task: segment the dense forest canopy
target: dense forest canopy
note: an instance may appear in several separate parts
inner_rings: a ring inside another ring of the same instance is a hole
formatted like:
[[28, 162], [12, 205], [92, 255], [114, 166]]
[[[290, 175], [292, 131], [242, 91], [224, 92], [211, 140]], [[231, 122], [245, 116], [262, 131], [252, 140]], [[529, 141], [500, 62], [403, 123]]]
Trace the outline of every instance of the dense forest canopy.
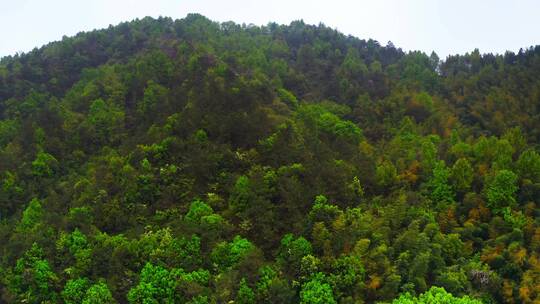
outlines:
[[181, 20], [145, 18], [69, 37], [24, 54], [1, 58], [0, 64], [0, 302], [11, 303], [413, 303], [540, 303], [540, 46], [501, 55], [470, 53], [440, 60], [435, 53], [405, 52], [393, 45], [347, 36], [322, 24], [315, 26], [297, 20], [289, 25], [256, 26], [214, 22], [194, 13]]

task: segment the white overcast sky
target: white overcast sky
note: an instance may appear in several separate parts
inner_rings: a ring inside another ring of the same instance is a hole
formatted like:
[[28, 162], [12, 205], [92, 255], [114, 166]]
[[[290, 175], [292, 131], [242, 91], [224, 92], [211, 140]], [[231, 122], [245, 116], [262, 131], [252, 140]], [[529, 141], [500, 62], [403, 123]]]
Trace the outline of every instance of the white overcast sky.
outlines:
[[483, 53], [503, 53], [507, 50], [515, 51], [533, 45], [540, 44], [540, 0], [532, 0], [370, 0], [345, 1], [339, 0], [326, 1], [318, 0], [267, 0], [261, 1], [237, 0], [31, 0], [0, 0], [0, 57], [30, 50], [52, 41], [59, 40], [64, 35], [70, 36], [82, 31], [86, 31], [146, 16], [168, 16], [176, 19], [185, 17], [189, 13], [200, 13], [215, 21], [233, 21], [240, 23], [262, 25], [272, 21], [282, 24], [288, 24], [293, 20], [303, 19], [306, 23], [315, 24], [321, 22], [344, 33], [364, 39], [372, 38], [384, 45], [389, 41], [406, 50], [419, 50], [429, 53], [434, 50], [442, 59], [451, 54], [463, 54], [477, 48]]

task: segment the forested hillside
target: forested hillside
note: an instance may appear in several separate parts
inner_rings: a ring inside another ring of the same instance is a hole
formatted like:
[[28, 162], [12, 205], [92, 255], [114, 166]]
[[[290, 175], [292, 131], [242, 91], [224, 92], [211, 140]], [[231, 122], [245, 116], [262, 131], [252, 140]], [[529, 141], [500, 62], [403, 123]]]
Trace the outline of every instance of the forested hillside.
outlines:
[[393, 45], [346, 36], [328, 27], [303, 24], [255, 26], [213, 22], [197, 14], [180, 20], [147, 18], [69, 37], [23, 54], [0, 59], [0, 303], [239, 303], [540, 303], [540, 46], [502, 55], [472, 53], [439, 59], [435, 53], [405, 52]]

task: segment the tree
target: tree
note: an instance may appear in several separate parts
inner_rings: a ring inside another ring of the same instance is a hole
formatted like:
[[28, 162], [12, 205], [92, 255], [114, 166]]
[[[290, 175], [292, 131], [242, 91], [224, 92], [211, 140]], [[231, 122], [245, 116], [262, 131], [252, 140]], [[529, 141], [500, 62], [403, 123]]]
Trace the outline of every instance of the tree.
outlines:
[[279, 88], [277, 92], [280, 99], [293, 109], [297, 107], [298, 105], [298, 101], [295, 95], [293, 94], [289, 91], [283, 88]]
[[246, 281], [244, 277], [241, 279], [236, 302], [240, 304], [252, 304], [256, 303], [255, 300], [255, 294], [252, 289], [248, 286]]
[[211, 215], [214, 213], [213, 209], [208, 205], [204, 202], [200, 200], [196, 200], [191, 203], [188, 213], [185, 215], [185, 219], [191, 222], [198, 223], [200, 222], [203, 217]]
[[357, 48], [349, 48], [343, 61], [341, 65], [341, 68], [346, 77], [355, 78], [363, 77], [364, 75], [368, 73], [368, 69], [366, 65], [363, 61], [358, 52]]
[[72, 233], [62, 233], [56, 243], [57, 249], [60, 252], [67, 252], [64, 262], [67, 262], [73, 259], [75, 260], [75, 264], [63, 270], [73, 276], [77, 274], [81, 274], [88, 270], [91, 264], [91, 250], [89, 247], [88, 241], [86, 237], [80, 230], [76, 228]]
[[98, 99], [93, 101], [90, 107], [86, 121], [81, 126], [84, 131], [88, 132], [88, 136], [92, 139], [95, 144], [106, 145], [114, 142], [121, 136], [125, 116], [124, 112], [116, 105], [105, 102], [103, 99]]
[[10, 290], [16, 294], [19, 302], [37, 303], [41, 303], [49, 301], [56, 301], [57, 295], [55, 291], [58, 278], [52, 269], [48, 261], [44, 258], [44, 254], [41, 247], [34, 243], [30, 249], [26, 251], [23, 257], [17, 260], [16, 265], [13, 270], [12, 276], [8, 278], [9, 286]]
[[470, 289], [470, 285], [469, 281], [468, 276], [465, 270], [457, 265], [453, 265], [440, 271], [434, 283], [437, 285], [442, 287], [449, 292], [457, 295], [466, 293]]
[[336, 304], [337, 302], [334, 298], [333, 291], [330, 284], [326, 283], [326, 279], [323, 273], [317, 273], [311, 280], [302, 285], [300, 293], [300, 304]]
[[280, 247], [277, 259], [289, 270], [295, 275], [299, 272], [302, 258], [307, 255], [312, 254], [312, 248], [311, 243], [301, 236], [296, 238], [291, 234], [287, 234], [282, 238]]
[[214, 263], [218, 265], [221, 270], [234, 266], [250, 252], [255, 249], [255, 246], [248, 240], [237, 235], [233, 238], [232, 242], [222, 242], [217, 244], [211, 253], [211, 258]]
[[86, 292], [84, 300], [83, 299], [82, 304], [112, 304], [116, 303], [107, 285], [103, 282], [99, 282], [91, 286]]
[[375, 174], [377, 184], [381, 187], [381, 188], [386, 189], [390, 187], [394, 184], [397, 179], [397, 170], [395, 166], [390, 161], [386, 160], [381, 163], [382, 164], [377, 165], [376, 170], [376, 176]]
[[518, 189], [517, 184], [517, 175], [509, 170], [501, 170], [496, 172], [494, 176], [490, 177], [487, 181], [484, 188], [486, 199], [487, 197], [488, 205], [496, 213], [501, 211], [504, 207], [509, 206], [513, 206], [516, 202], [514, 195]]
[[329, 275], [328, 280], [331, 284], [336, 295], [340, 298], [340, 295], [353, 295], [356, 289], [360, 286], [357, 285], [364, 280], [365, 272], [364, 266], [358, 257], [354, 256], [342, 256], [336, 260], [332, 266], [332, 273]]
[[32, 175], [39, 177], [50, 177], [53, 175], [56, 168], [59, 162], [52, 155], [41, 151], [37, 153], [36, 159], [32, 163]]
[[517, 170], [521, 178], [525, 179], [529, 179], [533, 182], [540, 182], [540, 156], [535, 150], [529, 149], [521, 154], [518, 159], [516, 164]]
[[144, 91], [144, 95], [142, 100], [137, 106], [137, 110], [144, 120], [150, 119], [153, 115], [159, 114], [158, 109], [166, 109], [168, 105], [167, 103], [168, 89], [157, 83], [152, 80], [149, 80]]
[[3, 147], [13, 139], [16, 135], [18, 130], [17, 130], [19, 126], [16, 120], [6, 119], [0, 121], [0, 147]]
[[257, 300], [263, 303], [292, 303], [297, 296], [296, 290], [292, 288], [286, 279], [279, 275], [279, 273], [272, 266], [263, 266], [258, 270], [259, 280], [256, 284], [256, 290]]
[[246, 176], [240, 176], [237, 180], [234, 187], [229, 200], [229, 205], [232, 210], [237, 214], [242, 212], [246, 210], [249, 206], [250, 191], [249, 186], [249, 178]]
[[29, 203], [27, 207], [23, 212], [21, 220], [19, 224], [19, 229], [25, 231], [29, 231], [33, 229], [39, 223], [43, 216], [43, 211], [40, 200], [33, 198]]
[[72, 279], [67, 281], [61, 294], [63, 299], [66, 304], [77, 304], [82, 303], [85, 296], [87, 290], [91, 283], [87, 278], [80, 278], [76, 279]]
[[[323, 195], [318, 195], [315, 199], [315, 201], [309, 213], [309, 218], [312, 223], [318, 222], [322, 222], [328, 224], [332, 223], [342, 212], [339, 207], [328, 203], [328, 199]], [[286, 235], [282, 241], [283, 245], [283, 240], [287, 239], [292, 238], [292, 235]]]
[[437, 203], [450, 203], [454, 202], [454, 192], [452, 188], [448, 183], [448, 179], [450, 175], [450, 171], [445, 165], [444, 161], [440, 161], [435, 164], [432, 175], [431, 179], [427, 182], [430, 190], [430, 196], [433, 201]]
[[13, 173], [9, 171], [5, 171], [3, 178], [3, 182], [1, 182], [0, 187], [0, 216], [11, 215], [14, 210], [19, 206], [23, 197], [24, 191], [20, 184], [20, 179]]
[[434, 286], [424, 293], [417, 297], [413, 297], [410, 293], [403, 294], [397, 299], [393, 300], [391, 304], [482, 304], [482, 302], [478, 300], [472, 299], [466, 296], [459, 298], [455, 297], [451, 294], [445, 291], [444, 288]]
[[456, 161], [452, 167], [450, 174], [450, 179], [454, 188], [457, 191], [463, 193], [469, 190], [474, 177], [473, 169], [469, 162], [466, 158], [461, 158]]
[[155, 266], [148, 262], [141, 271], [139, 284], [132, 288], [131, 288], [128, 294], [128, 299], [129, 303], [145, 304], [146, 303], [174, 303], [174, 296], [176, 285], [175, 274], [160, 266]]

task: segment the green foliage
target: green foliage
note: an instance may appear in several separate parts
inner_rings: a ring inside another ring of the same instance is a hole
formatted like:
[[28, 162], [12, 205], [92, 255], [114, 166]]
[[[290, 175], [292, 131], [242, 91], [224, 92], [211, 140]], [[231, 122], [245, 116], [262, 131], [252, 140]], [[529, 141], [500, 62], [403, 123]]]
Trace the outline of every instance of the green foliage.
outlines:
[[312, 253], [312, 248], [311, 243], [301, 236], [296, 238], [291, 234], [287, 234], [282, 238], [278, 256], [278, 261], [286, 266], [286, 268], [292, 270], [290, 271], [299, 272], [301, 263], [303, 257]]
[[155, 115], [157, 110], [160, 108], [164, 108], [167, 106], [166, 101], [168, 93], [168, 89], [153, 81], [154, 80], [149, 80], [146, 87], [144, 91], [144, 95], [142, 101], [137, 105], [137, 109], [141, 115], [149, 115], [147, 116]]
[[255, 294], [251, 288], [247, 285], [246, 281], [243, 277], [240, 283], [237, 299], [235, 302], [236, 304], [236, 302], [240, 304], [252, 304], [256, 303], [255, 298]]
[[395, 299], [408, 302], [462, 302], [468, 293], [489, 303], [535, 303], [539, 301], [539, 225], [540, 169], [538, 117], [540, 46], [498, 56], [473, 52], [440, 60], [437, 55], [413, 51], [406, 53], [393, 45], [347, 36], [323, 25], [308, 25], [301, 21], [261, 26], [214, 22], [194, 13], [181, 20], [145, 18], [65, 38], [30, 52], [0, 59], [0, 287], [0, 302], [12, 303], [301, 303], [373, 303]]
[[237, 180], [234, 187], [229, 200], [229, 205], [233, 211], [237, 212], [241, 212], [245, 210], [249, 205], [250, 192], [249, 189], [249, 180], [247, 176], [240, 176]]
[[296, 238], [296, 240], [292, 234], [286, 234], [281, 241], [281, 248], [280, 253], [281, 251], [280, 257], [285, 261], [293, 260], [297, 260], [309, 254], [311, 254], [312, 250], [311, 245], [305, 238], [301, 237]]
[[260, 302], [267, 303], [289, 303], [295, 299], [298, 293], [290, 287], [286, 280], [277, 273], [272, 267], [268, 266], [264, 266], [259, 269], [259, 280], [256, 285], [256, 291], [257, 297]]
[[16, 176], [12, 172], [6, 171], [3, 180], [2, 184], [1, 189], [4, 194], [10, 196], [8, 195], [16, 196], [22, 193], [23, 189], [19, 186], [17, 184], [17, 180]]
[[332, 289], [330, 285], [325, 282], [326, 279], [323, 273], [317, 273], [312, 279], [304, 284], [301, 289], [300, 294], [300, 303], [305, 304], [333, 304], [337, 303], [334, 298]]
[[155, 266], [148, 262], [141, 271], [139, 284], [129, 291], [127, 299], [128, 298], [129, 303], [172, 303], [174, 300], [174, 296], [176, 284], [176, 271], [170, 271], [160, 266]]
[[187, 269], [196, 269], [201, 263], [201, 239], [196, 235], [191, 235], [191, 237], [187, 237], [175, 238], [168, 227], [155, 231], [150, 231], [140, 236], [139, 239], [131, 242], [131, 247], [134, 255], [140, 257], [141, 266], [148, 261], [161, 265], [181, 266]]
[[213, 214], [213, 209], [204, 202], [199, 200], [196, 200], [191, 203], [188, 213], [185, 215], [185, 219], [189, 221], [197, 223], [200, 222], [203, 217], [206, 217]]
[[0, 123], [0, 147], [3, 147], [11, 141], [17, 135], [18, 125], [17, 121], [15, 120], [11, 120], [7, 119], [5, 120], [1, 120]]
[[24, 231], [31, 231], [39, 223], [42, 218], [43, 214], [43, 209], [40, 202], [37, 198], [33, 198], [29, 203], [27, 207], [23, 212], [21, 220], [18, 227]]
[[237, 263], [250, 252], [255, 248], [253, 244], [248, 240], [237, 235], [233, 238], [232, 242], [222, 242], [216, 245], [211, 254], [212, 261], [221, 269], [233, 266]]
[[44, 254], [42, 249], [35, 242], [30, 249], [26, 251], [23, 257], [18, 259], [12, 273], [12, 276], [8, 278], [8, 287], [17, 297], [18, 301], [23, 302], [38, 303], [56, 300], [57, 296], [55, 291], [58, 278], [52, 269], [48, 261], [43, 258]]
[[328, 280], [333, 288], [335, 294], [353, 294], [354, 290], [358, 288], [360, 283], [363, 282], [365, 274], [365, 270], [363, 265], [359, 258], [355, 256], [342, 256], [336, 260], [332, 266], [333, 273], [329, 275]]
[[342, 121], [335, 115], [329, 112], [321, 114], [319, 123], [323, 130], [328, 132], [338, 137], [340, 137], [354, 141], [359, 141], [362, 137], [362, 133], [360, 129], [353, 123], [349, 121]]
[[414, 297], [407, 293], [407, 294], [402, 295], [391, 303], [396, 304], [414, 304], [418, 303], [423, 304], [423, 303], [438, 304], [481, 304], [482, 302], [478, 300], [472, 299], [467, 296], [460, 298], [455, 297], [451, 294], [445, 291], [444, 288], [437, 287], [433, 287], [418, 297]]
[[185, 303], [189, 304], [208, 304], [210, 303], [208, 299], [208, 297], [204, 296], [197, 296], [193, 298], [189, 301]]
[[517, 168], [517, 171], [522, 179], [529, 179], [534, 182], [540, 182], [540, 155], [535, 151], [530, 149], [523, 152], [519, 157], [516, 164]]
[[397, 171], [394, 165], [389, 161], [383, 161], [381, 164], [377, 165], [376, 170], [376, 176], [375, 176], [377, 184], [381, 187], [386, 188], [390, 187], [396, 182], [397, 178]]
[[348, 186], [351, 191], [358, 197], [362, 197], [364, 194], [364, 190], [362, 186], [358, 177], [356, 175]]
[[194, 135], [198, 142], [203, 143], [207, 141], [208, 140], [208, 136], [206, 132], [204, 130], [200, 129], [195, 132], [195, 135]]
[[428, 183], [430, 191], [430, 196], [432, 200], [436, 203], [450, 203], [454, 202], [454, 192], [448, 181], [450, 174], [450, 170], [448, 169], [443, 161], [438, 161], [433, 169], [433, 174], [431, 178]]
[[93, 285], [87, 290], [84, 298], [81, 304], [112, 304], [117, 302], [113, 298], [111, 293], [107, 286], [104, 282], [100, 282]]
[[341, 67], [344, 71], [349, 76], [355, 77], [362, 76], [368, 72], [368, 68], [363, 61], [360, 56], [357, 49], [353, 48], [349, 48], [345, 57], [341, 65]]
[[474, 177], [473, 169], [469, 161], [465, 158], [459, 158], [454, 164], [451, 169], [450, 175], [450, 179], [454, 188], [459, 192], [465, 192], [469, 190]]
[[54, 171], [58, 164], [58, 161], [51, 155], [45, 152], [39, 152], [37, 154], [36, 159], [32, 163], [32, 174], [38, 177], [51, 177], [54, 173]]
[[[310, 211], [309, 217], [312, 222], [322, 222], [331, 223], [335, 218], [341, 214], [341, 210], [336, 206], [328, 203], [328, 199], [323, 195], [318, 195], [315, 199], [315, 201]], [[282, 240], [281, 244], [283, 245], [284, 240], [291, 241], [293, 238], [291, 234], [287, 234]]]
[[296, 97], [294, 94], [287, 90], [283, 88], [279, 88], [277, 92], [280, 99], [288, 105], [294, 108], [296, 108], [298, 105], [298, 101]]
[[85, 296], [87, 290], [90, 285], [90, 281], [86, 278], [80, 278], [78, 279], [74, 279], [67, 281], [61, 294], [63, 299], [66, 304], [77, 304], [82, 302]]
[[512, 207], [516, 201], [514, 195], [518, 189], [517, 184], [517, 175], [511, 171], [507, 170], [502, 170], [497, 172], [496, 172], [494, 176], [490, 177], [486, 184], [484, 189], [488, 204], [495, 212], [500, 212], [503, 208], [508, 206]]
[[320, 105], [307, 105], [299, 107], [298, 112], [304, 121], [315, 124], [315, 127], [328, 134], [348, 142], [357, 143], [362, 140], [363, 134], [360, 128], [352, 122], [347, 120], [343, 120], [335, 114], [328, 111]]
[[116, 105], [107, 103], [102, 99], [98, 99], [93, 101], [90, 107], [87, 119], [81, 126], [88, 132], [91, 139], [100, 144], [108, 144], [114, 142], [120, 135], [122, 130], [124, 118], [124, 113]]
[[[64, 270], [64, 271], [74, 277], [77, 274], [83, 273], [89, 269], [91, 262], [91, 254], [92, 252], [85, 235], [81, 233], [79, 229], [75, 229], [71, 234], [62, 233], [57, 241], [56, 246], [59, 252], [65, 251], [69, 252], [69, 255], [75, 260], [74, 264]], [[66, 261], [68, 258], [66, 255]]]
[[464, 269], [460, 269], [457, 264], [453, 266], [449, 267], [440, 273], [437, 278], [434, 285], [440, 286], [449, 292], [455, 295], [463, 294], [467, 289], [469, 283], [468, 276]]
[[505, 221], [510, 224], [513, 228], [518, 229], [523, 229], [527, 222], [527, 218], [525, 217], [521, 211], [512, 211], [510, 207], [506, 207], [502, 209], [502, 214]]

